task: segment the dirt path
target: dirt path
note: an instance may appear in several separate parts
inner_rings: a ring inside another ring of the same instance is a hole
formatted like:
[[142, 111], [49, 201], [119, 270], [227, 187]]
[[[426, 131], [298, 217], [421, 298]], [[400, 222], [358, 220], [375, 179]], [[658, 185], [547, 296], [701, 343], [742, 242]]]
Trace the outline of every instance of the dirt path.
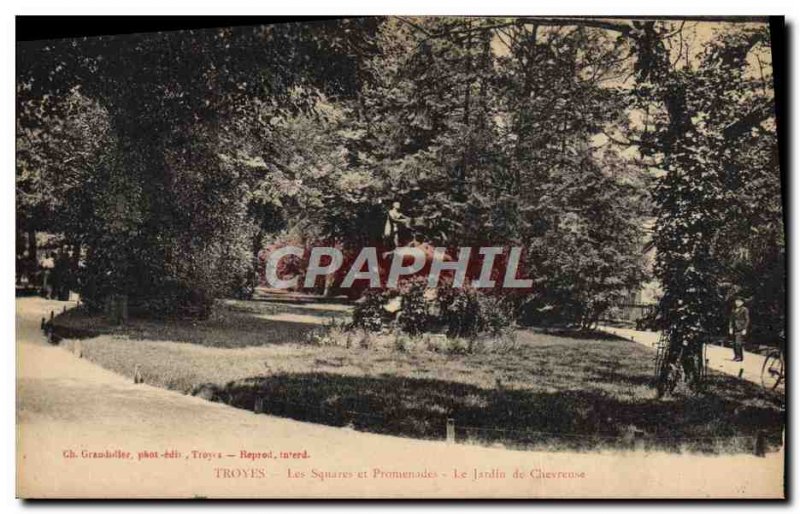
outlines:
[[[738, 377], [761, 386], [761, 372], [765, 357], [762, 355], [744, 351], [744, 362], [732, 362], [732, 349], [713, 345], [706, 345], [706, 356], [709, 368], [719, 372]], [[622, 337], [654, 349], [659, 338], [659, 333], [606, 326], [600, 326], [599, 330]], [[784, 385], [780, 384], [777, 389], [784, 390]]]
[[[640, 497], [782, 497], [782, 452], [759, 458], [751, 456], [704, 457], [672, 454], [618, 453], [590, 454], [521, 452], [374, 435], [255, 414], [130, 381], [46, 343], [39, 328], [41, 317], [68, 304], [34, 298], [17, 299], [17, 495], [23, 497], [419, 497]], [[270, 457], [254, 459], [242, 452], [272, 453]], [[487, 478], [472, 479], [473, 468], [487, 472]], [[558, 472], [585, 475], [581, 478], [541, 474]], [[513, 478], [514, 470], [524, 471], [524, 478]], [[455, 469], [468, 474], [456, 477]], [[143, 457], [150, 451], [158, 457]], [[417, 473], [411, 479], [402, 473]]]

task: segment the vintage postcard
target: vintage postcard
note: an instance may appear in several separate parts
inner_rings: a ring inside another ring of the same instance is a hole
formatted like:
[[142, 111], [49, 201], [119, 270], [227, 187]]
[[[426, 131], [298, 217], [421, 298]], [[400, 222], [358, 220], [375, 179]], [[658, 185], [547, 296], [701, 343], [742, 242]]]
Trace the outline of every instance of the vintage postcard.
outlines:
[[784, 23], [777, 17], [562, 17], [387, 16], [316, 19], [174, 19], [137, 19], [124, 31], [119, 18], [78, 18], [51, 34], [31, 29], [41, 20], [17, 17], [16, 68], [16, 491], [19, 498], [162, 498], [631, 499], [654, 498], [775, 499], [785, 498], [786, 254], [782, 180]]

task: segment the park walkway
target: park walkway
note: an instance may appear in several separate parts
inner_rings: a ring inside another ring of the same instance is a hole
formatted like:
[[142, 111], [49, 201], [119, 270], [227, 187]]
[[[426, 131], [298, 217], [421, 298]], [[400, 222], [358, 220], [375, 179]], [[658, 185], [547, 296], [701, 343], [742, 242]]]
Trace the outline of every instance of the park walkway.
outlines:
[[[489, 498], [498, 497], [591, 497], [782, 498], [783, 451], [770, 453], [765, 459], [749, 455], [711, 456], [634, 452], [570, 453], [527, 452], [391, 437], [261, 415], [131, 381], [46, 342], [39, 327], [41, 318], [70, 304], [36, 298], [20, 298], [16, 300], [17, 364], [17, 495], [25, 498], [120, 497], [156, 498], [165, 497], [321, 497], [328, 498], [439, 497]], [[587, 473], [581, 480], [514, 479], [510, 476], [514, 469]], [[506, 479], [471, 480], [453, 477], [455, 468], [463, 471], [500, 469], [508, 474]], [[321, 479], [310, 476], [312, 470], [331, 472], [367, 471], [368, 480]], [[306, 452], [307, 458], [255, 460], [242, 456], [241, 452]], [[391, 479], [387, 473], [418, 472], [437, 472], [437, 479]], [[130, 458], [82, 458], [83, 452], [131, 452]], [[169, 453], [174, 457], [140, 458], [139, 452]], [[288, 478], [289, 470], [306, 473], [304, 478]], [[255, 475], [232, 478], [232, 469]], [[70, 450], [80, 457], [68, 458]]]
[[259, 304], [268, 305], [274, 308], [274, 312], [268, 313], [253, 313], [255, 317], [269, 321], [284, 322], [321, 326], [328, 324], [333, 320], [342, 321], [349, 320], [354, 306], [343, 296], [324, 297], [320, 295], [273, 289], [260, 286], [255, 291], [252, 300], [247, 301], [225, 300], [226, 303], [236, 306], [238, 304]]
[[[706, 345], [706, 353], [709, 369], [738, 377], [761, 386], [761, 372], [765, 357], [759, 354], [744, 351], [744, 362], [732, 362], [733, 354], [732, 349], [714, 345]], [[602, 331], [655, 349], [660, 335], [658, 332], [644, 331], [602, 325], [597, 328]], [[783, 390], [783, 383], [777, 389]]]

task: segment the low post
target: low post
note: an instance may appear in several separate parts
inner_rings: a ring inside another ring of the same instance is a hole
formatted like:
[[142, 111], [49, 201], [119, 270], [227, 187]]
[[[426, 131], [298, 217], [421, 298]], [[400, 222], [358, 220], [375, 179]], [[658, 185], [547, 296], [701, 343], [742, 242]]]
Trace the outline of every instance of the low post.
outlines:
[[741, 379], [743, 375], [743, 368], [740, 368], [738, 374], [738, 378]]
[[83, 357], [82, 349], [80, 340], [75, 340], [74, 347], [74, 351], [75, 355], [79, 358]]
[[141, 373], [140, 367], [137, 363], [135, 366], [134, 373], [134, 384], [139, 384], [144, 382], [143, 377]]
[[766, 451], [766, 439], [764, 430], [759, 430], [756, 435], [754, 440], [753, 451], [754, 455], [760, 457], [765, 457]]
[[454, 419], [448, 417], [446, 427], [446, 440], [448, 444], [455, 444], [455, 432]]

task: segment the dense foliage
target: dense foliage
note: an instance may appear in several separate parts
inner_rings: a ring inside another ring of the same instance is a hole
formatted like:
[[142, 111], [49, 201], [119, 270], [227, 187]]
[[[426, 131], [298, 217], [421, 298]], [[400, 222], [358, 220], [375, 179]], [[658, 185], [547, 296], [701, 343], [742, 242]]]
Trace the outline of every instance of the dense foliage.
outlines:
[[[303, 113], [312, 116], [317, 97], [323, 93], [344, 94], [353, 89], [350, 50], [345, 26], [302, 24], [89, 38], [79, 40], [25, 43], [18, 46], [18, 139], [21, 143], [18, 164], [21, 222], [26, 228], [61, 232], [85, 254], [81, 292], [87, 304], [99, 306], [110, 293], [129, 294], [132, 306], [152, 314], [205, 316], [214, 297], [231, 293], [249, 279], [254, 236], [260, 225], [250, 214], [259, 204], [252, 200], [263, 182], [262, 161], [253, 161], [247, 152], [256, 144], [261, 151], [278, 142], [273, 134], [281, 119]], [[354, 20], [361, 34], [368, 34], [371, 21]], [[334, 83], [323, 79], [332, 75], [343, 77]]]
[[397, 328], [408, 334], [417, 334], [429, 331], [442, 331], [452, 337], [474, 338], [480, 334], [499, 335], [513, 328], [514, 324], [513, 310], [506, 298], [481, 292], [471, 287], [457, 288], [448, 287], [438, 288], [429, 288], [426, 277], [415, 277], [400, 283], [397, 289], [369, 290], [355, 305], [353, 316], [353, 326], [373, 331], [386, 330]]
[[[673, 342], [707, 342], [709, 337], [725, 334], [734, 296], [747, 301], [753, 317], [750, 338], [774, 344], [785, 323], [785, 249], [769, 32], [764, 25], [737, 29], [725, 28], [684, 66], [671, 65], [669, 50], [658, 38], [649, 44], [652, 61], [638, 70], [642, 106], [654, 110], [652, 130], [644, 142], [645, 151], [656, 158], [665, 173], [653, 192], [658, 216], [655, 226], [655, 242], [659, 250], [656, 271], [665, 288], [659, 311]], [[658, 34], [658, 27], [653, 24], [642, 27], [642, 33]]]
[[[128, 293], [132, 303], [151, 314], [206, 315], [214, 298], [248, 291], [258, 251], [275, 241], [327, 241], [347, 251], [382, 241], [386, 212], [395, 200], [412, 220], [410, 238], [446, 247], [487, 245], [522, 246], [526, 253], [524, 274], [535, 279], [534, 290], [513, 300], [514, 315], [532, 322], [567, 322], [589, 327], [647, 278], [642, 253], [649, 239], [645, 228], [655, 218], [656, 270], [665, 290], [661, 311], [673, 322], [675, 339], [720, 332], [732, 289], [750, 298], [755, 316], [774, 332], [784, 323], [784, 252], [768, 32], [763, 23], [722, 23], [712, 30], [704, 23], [551, 19], [407, 18], [393, 17], [122, 36], [18, 44], [17, 158], [18, 230], [57, 232], [83, 256], [80, 291], [91, 305], [114, 293]], [[480, 301], [466, 291], [455, 294], [452, 326]], [[409, 332], [428, 322], [408, 312]]]

